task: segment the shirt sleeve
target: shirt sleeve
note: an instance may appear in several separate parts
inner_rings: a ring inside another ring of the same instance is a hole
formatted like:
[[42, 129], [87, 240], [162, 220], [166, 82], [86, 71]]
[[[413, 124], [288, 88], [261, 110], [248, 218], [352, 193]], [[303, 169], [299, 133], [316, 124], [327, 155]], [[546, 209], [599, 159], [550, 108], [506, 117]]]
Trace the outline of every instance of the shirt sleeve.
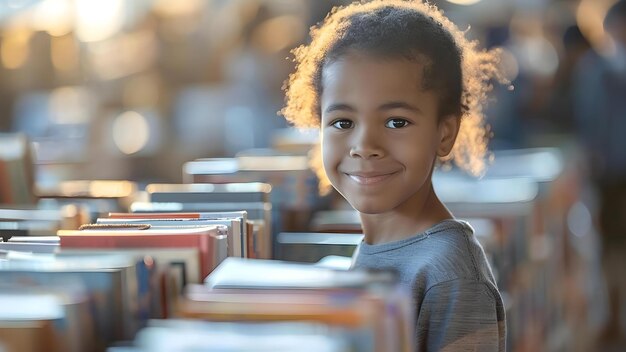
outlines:
[[416, 331], [417, 339], [417, 351], [468, 351], [503, 352], [505, 348], [505, 322], [503, 310], [498, 293], [493, 291], [486, 283], [473, 280], [456, 279], [438, 284], [430, 288], [426, 293], [418, 311]]

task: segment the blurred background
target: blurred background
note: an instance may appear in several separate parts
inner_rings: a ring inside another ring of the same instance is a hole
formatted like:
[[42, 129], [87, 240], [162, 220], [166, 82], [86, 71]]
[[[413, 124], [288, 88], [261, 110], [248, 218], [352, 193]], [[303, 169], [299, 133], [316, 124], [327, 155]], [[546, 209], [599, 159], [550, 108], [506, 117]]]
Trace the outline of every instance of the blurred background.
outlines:
[[[68, 180], [130, 181], [107, 190], [106, 183], [90, 184], [90, 196], [97, 197], [98, 191], [126, 194], [144, 189], [147, 184], [199, 182], [197, 175], [215, 172], [200, 169], [204, 158], [238, 160], [241, 169], [246, 156], [304, 155], [315, 141], [316, 131], [292, 131], [277, 113], [283, 105], [282, 85], [293, 68], [289, 50], [308, 41], [308, 30], [333, 7], [349, 1], [319, 0], [0, 0], [0, 161], [0, 203], [15, 207], [38, 206], [43, 198], [68, 196]], [[530, 234], [514, 244], [528, 249], [523, 258], [510, 265], [500, 256], [500, 282], [529, 304], [509, 311], [512, 333], [509, 349], [519, 351], [559, 350], [616, 351], [626, 347], [626, 276], [621, 272], [626, 266], [626, 16], [623, 6], [606, 17], [615, 0], [432, 0], [470, 37], [479, 40], [484, 48], [503, 48], [502, 67], [515, 89], [496, 85], [487, 112], [495, 160], [485, 179], [535, 177], [538, 187], [530, 197], [534, 202]], [[307, 179], [313, 190], [306, 190], [302, 203], [290, 202], [283, 193], [276, 202], [289, 203], [275, 231], [310, 231], [315, 216], [301, 209], [320, 211], [346, 208], [334, 194], [318, 199], [315, 182]], [[462, 205], [471, 203], [444, 187], [452, 176], [442, 175], [441, 192], [464, 213]], [[518, 185], [489, 189], [498, 196], [527, 200]], [[495, 222], [506, 233], [507, 221]], [[502, 274], [515, 271], [517, 279]]]

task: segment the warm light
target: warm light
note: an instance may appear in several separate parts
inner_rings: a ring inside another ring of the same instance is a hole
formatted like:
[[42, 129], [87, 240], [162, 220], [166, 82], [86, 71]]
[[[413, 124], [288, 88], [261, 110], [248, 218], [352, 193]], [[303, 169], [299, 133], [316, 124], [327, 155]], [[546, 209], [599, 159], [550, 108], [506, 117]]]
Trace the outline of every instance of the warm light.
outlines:
[[201, 0], [178, 0], [174, 1], [168, 0], [157, 0], [153, 6], [153, 10], [158, 14], [164, 16], [170, 16], [174, 17], [181, 16], [187, 16], [192, 15], [200, 11], [202, 4]]
[[77, 205], [75, 204], [67, 204], [61, 208], [61, 211], [64, 218], [72, 218], [78, 215], [79, 210]]
[[237, 158], [240, 170], [255, 171], [271, 170], [278, 171], [303, 170], [308, 170], [308, 156], [262, 156], [250, 157], [242, 156]]
[[481, 1], [482, 0], [447, 0], [448, 2], [459, 5], [472, 5], [477, 3]]
[[576, 15], [577, 24], [583, 34], [590, 42], [595, 49], [601, 52], [605, 52], [610, 48], [608, 37], [604, 30], [603, 25], [604, 18], [610, 7], [615, 1], [613, 0], [581, 0], [578, 7]]
[[10, 1], [5, 1], [7, 7], [14, 9], [19, 9], [29, 5], [27, 1], [23, 0], [8, 0]]
[[76, 10], [76, 34], [81, 41], [90, 42], [98, 41], [106, 39], [110, 37], [121, 29], [125, 15], [124, 10], [125, 1], [121, 0], [75, 0]]
[[122, 92], [124, 106], [131, 107], [136, 107], [157, 106], [159, 99], [159, 87], [161, 86], [160, 77], [154, 74], [146, 74], [139, 76], [135, 75], [132, 79], [130, 79], [124, 87]]
[[294, 45], [299, 42], [301, 38], [305, 35], [305, 27], [301, 20], [295, 16], [286, 15], [273, 18], [262, 23], [256, 30], [253, 37], [253, 41], [263, 49], [270, 53], [274, 52], [278, 52]]
[[114, 120], [112, 134], [113, 132], [113, 139], [117, 147], [125, 154], [133, 154], [138, 152], [144, 148], [148, 142], [149, 138], [149, 126], [144, 116], [134, 111], [129, 111], [123, 113]]
[[114, 181], [101, 180], [97, 181], [93, 181], [89, 182], [89, 192], [91, 196], [96, 197], [112, 197], [116, 198], [127, 197], [131, 195], [135, 190], [134, 183], [127, 181]]
[[91, 107], [92, 101], [87, 91], [81, 88], [69, 87], [56, 88], [51, 94], [50, 103], [50, 114], [54, 122], [60, 124], [78, 124], [88, 122], [91, 115]]
[[51, 38], [51, 60], [54, 67], [60, 71], [71, 71], [77, 67], [78, 63], [78, 49], [74, 37], [69, 35]]
[[6, 33], [1, 43], [0, 56], [3, 66], [9, 69], [16, 69], [22, 66], [27, 60], [29, 53], [29, 40], [31, 35], [31, 31], [25, 30], [17, 30]]
[[[93, 181], [79, 180], [78, 180], [60, 182], [59, 189], [60, 194], [71, 197], [78, 197], [85, 196], [99, 198], [121, 198], [130, 196], [136, 191], [136, 187], [134, 183], [129, 181], [99, 180]], [[68, 213], [64, 213], [64, 216], [75, 216], [80, 209], [76, 208]]]
[[46, 0], [36, 6], [32, 15], [32, 25], [35, 30], [47, 31], [52, 36], [62, 36], [68, 34], [72, 28], [72, 24], [73, 10], [69, 1], [67, 0]]
[[130, 34], [123, 34], [118, 36], [113, 40], [88, 44], [88, 59], [95, 74], [100, 78], [104, 80], [116, 79], [140, 72], [148, 69], [156, 61], [157, 53], [157, 43], [155, 34], [149, 31], [137, 31]]

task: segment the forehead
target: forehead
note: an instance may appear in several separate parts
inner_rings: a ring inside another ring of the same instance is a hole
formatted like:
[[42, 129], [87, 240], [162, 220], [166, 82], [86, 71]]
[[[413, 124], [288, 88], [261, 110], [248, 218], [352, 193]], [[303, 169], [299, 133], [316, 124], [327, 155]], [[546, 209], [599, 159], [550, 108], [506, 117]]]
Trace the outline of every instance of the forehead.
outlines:
[[434, 98], [434, 93], [423, 89], [423, 82], [424, 60], [419, 59], [411, 60], [400, 58], [382, 58], [356, 54], [349, 54], [342, 57], [326, 65], [322, 72], [322, 94], [320, 98], [322, 106], [329, 103], [334, 103], [338, 100], [366, 100], [372, 102], [394, 100], [407, 100], [414, 101]]

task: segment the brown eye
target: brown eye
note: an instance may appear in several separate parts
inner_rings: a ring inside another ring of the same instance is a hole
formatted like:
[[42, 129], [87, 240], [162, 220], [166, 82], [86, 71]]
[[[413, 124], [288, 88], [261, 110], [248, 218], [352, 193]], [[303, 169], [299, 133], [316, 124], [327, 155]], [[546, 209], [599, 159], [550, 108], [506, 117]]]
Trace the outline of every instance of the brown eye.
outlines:
[[353, 127], [353, 123], [352, 121], [343, 119], [344, 120], [338, 120], [331, 124], [333, 126], [338, 129], [349, 129]]
[[394, 129], [403, 128], [409, 125], [411, 123], [410, 122], [404, 119], [400, 118], [392, 118], [387, 121], [385, 125], [386, 127]]

